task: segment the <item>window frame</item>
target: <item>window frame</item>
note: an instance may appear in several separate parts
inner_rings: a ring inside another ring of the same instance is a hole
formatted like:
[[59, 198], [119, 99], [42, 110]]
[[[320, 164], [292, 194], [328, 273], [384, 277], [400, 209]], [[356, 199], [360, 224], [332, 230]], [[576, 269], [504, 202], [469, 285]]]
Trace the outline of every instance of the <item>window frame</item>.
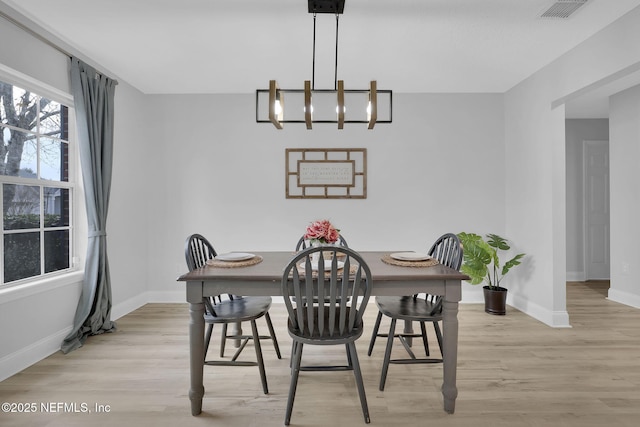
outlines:
[[[0, 175], [0, 185], [7, 183], [21, 185], [36, 186], [40, 188], [40, 227], [31, 229], [8, 230], [0, 229], [0, 292], [18, 287], [35, 285], [55, 282], [57, 277], [76, 276], [77, 272], [82, 270], [80, 251], [86, 247], [86, 242], [82, 243], [79, 237], [86, 234], [86, 226], [82, 226], [82, 220], [87, 218], [84, 212], [84, 199], [76, 134], [76, 123], [73, 96], [10, 68], [0, 64], [0, 81], [31, 91], [41, 97], [60, 103], [67, 107], [68, 119], [67, 129], [68, 181], [56, 181], [37, 178], [27, 178], [15, 176]], [[42, 249], [44, 242], [44, 234], [61, 229], [69, 231], [69, 268], [49, 272], [45, 272], [46, 267], [42, 262], [45, 258], [45, 254], [41, 253], [41, 270], [39, 275], [20, 279], [4, 283], [4, 241], [5, 235], [30, 232], [39, 232], [41, 240], [40, 244]], [[45, 227], [43, 214], [44, 208], [42, 191], [48, 187], [62, 188], [69, 190], [69, 226], [59, 227]]]

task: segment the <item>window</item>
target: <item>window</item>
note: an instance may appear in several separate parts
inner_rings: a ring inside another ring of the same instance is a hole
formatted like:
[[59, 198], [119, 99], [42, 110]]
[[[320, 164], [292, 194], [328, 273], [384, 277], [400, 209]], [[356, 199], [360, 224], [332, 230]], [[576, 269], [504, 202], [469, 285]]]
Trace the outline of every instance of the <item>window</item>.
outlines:
[[34, 278], [70, 269], [72, 257], [72, 206], [73, 186], [69, 179], [70, 172], [68, 130], [68, 110], [67, 106], [17, 86], [0, 81], [0, 177], [1, 193], [0, 204], [2, 211], [0, 274], [0, 286], [16, 281]]

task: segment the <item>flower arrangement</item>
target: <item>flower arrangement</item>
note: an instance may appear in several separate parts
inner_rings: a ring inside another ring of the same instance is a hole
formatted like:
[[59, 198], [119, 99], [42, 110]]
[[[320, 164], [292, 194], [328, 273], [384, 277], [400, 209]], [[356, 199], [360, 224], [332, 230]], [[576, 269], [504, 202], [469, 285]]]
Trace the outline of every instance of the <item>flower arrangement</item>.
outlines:
[[304, 238], [312, 243], [331, 244], [335, 243], [339, 238], [339, 229], [337, 229], [327, 220], [319, 220], [313, 222], [306, 228], [306, 232]]

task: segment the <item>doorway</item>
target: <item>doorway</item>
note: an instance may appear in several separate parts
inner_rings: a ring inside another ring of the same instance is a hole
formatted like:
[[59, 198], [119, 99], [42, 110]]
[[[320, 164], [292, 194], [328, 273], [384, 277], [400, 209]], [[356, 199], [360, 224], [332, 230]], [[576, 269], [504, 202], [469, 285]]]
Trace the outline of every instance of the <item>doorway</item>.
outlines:
[[583, 252], [585, 280], [608, 280], [610, 276], [610, 236], [609, 219], [610, 215], [609, 204], [609, 142], [604, 140], [583, 140], [583, 164], [584, 218], [583, 240], [584, 244]]
[[[580, 282], [590, 279], [609, 279], [609, 170], [609, 118], [599, 118], [597, 119], [569, 119], [565, 120], [566, 140], [566, 168], [566, 280]], [[595, 266], [600, 267], [600, 271], [596, 271]]]

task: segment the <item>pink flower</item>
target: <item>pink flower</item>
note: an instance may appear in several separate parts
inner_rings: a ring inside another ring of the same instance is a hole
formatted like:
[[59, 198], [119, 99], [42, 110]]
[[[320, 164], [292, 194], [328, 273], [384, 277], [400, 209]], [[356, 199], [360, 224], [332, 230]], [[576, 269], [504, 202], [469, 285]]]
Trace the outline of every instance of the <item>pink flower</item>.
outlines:
[[334, 227], [328, 220], [321, 220], [312, 222], [306, 229], [306, 232], [304, 238], [308, 240], [315, 240], [321, 243], [335, 243], [339, 238], [339, 230]]
[[327, 241], [332, 243], [337, 241], [339, 238], [339, 231], [332, 227], [327, 230], [327, 233], [325, 238]]

